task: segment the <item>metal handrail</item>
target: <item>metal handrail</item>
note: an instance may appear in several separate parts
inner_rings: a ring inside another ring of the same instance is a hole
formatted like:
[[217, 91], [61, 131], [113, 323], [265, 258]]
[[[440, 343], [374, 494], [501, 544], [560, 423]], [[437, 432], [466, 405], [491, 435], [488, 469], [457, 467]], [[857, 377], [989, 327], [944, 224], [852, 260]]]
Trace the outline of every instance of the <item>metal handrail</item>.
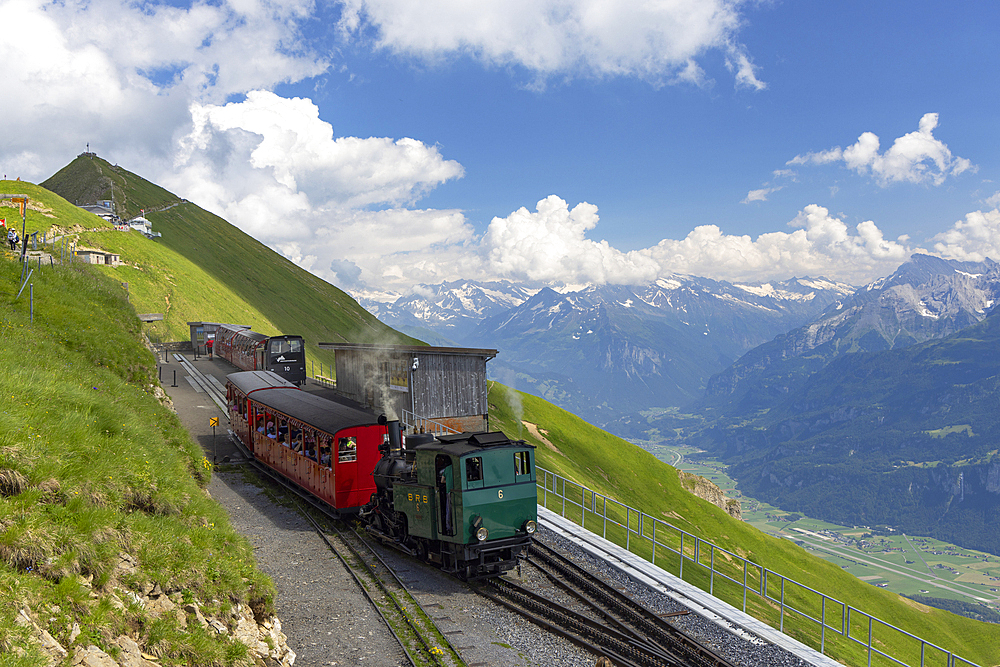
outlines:
[[429, 418], [419, 416], [409, 410], [404, 409], [402, 412], [401, 423], [412, 433], [454, 434], [461, 432], [447, 425]]
[[[567, 507], [579, 509], [580, 526], [613, 541], [608, 535], [609, 524], [625, 530], [624, 548], [632, 553], [632, 539], [648, 542], [652, 552], [651, 563], [656, 564], [657, 548], [673, 553], [678, 559], [676, 576], [684, 580], [684, 560], [708, 571], [708, 593], [713, 595], [717, 576], [742, 588], [742, 612], [747, 613], [748, 594], [753, 594], [767, 603], [773, 603], [779, 611], [777, 630], [784, 632], [785, 618], [794, 616], [817, 626], [820, 641], [813, 648], [828, 656], [827, 630], [863, 647], [867, 654], [867, 665], [871, 667], [873, 657], [879, 656], [904, 667], [929, 667], [933, 665], [981, 667], [945, 649], [823, 593], [755, 563], [684, 530], [538, 466], [537, 472], [542, 474], [538, 484], [542, 491], [540, 503], [549, 510], [549, 493], [561, 502], [560, 515], [574, 522], [573, 517], [566, 517]], [[896, 632], [919, 642], [920, 662], [912, 665], [880, 649], [879, 645], [885, 646], [884, 638], [875, 639], [876, 627]], [[786, 583], [799, 591], [815, 595], [821, 615], [818, 619], [808, 611], [796, 606], [785, 597]], [[742, 582], [716, 567], [718, 553], [724, 562], [742, 564]], [[657, 527], [679, 537], [679, 550], [657, 539]], [[589, 511], [604, 527], [600, 534], [586, 527], [586, 516]], [[852, 632], [852, 619], [860, 616], [860, 625], [867, 625], [867, 637], [859, 637], [856, 631]], [[608, 513], [609, 504], [619, 517], [624, 512], [624, 524]], [[828, 606], [839, 610], [839, 618], [828, 618]], [[944, 662], [929, 660], [928, 653], [944, 658]], [[706, 549], [709, 553], [707, 566], [702, 554]], [[780, 589], [780, 596], [775, 596], [771, 591], [775, 588]], [[567, 491], [567, 483], [573, 487], [571, 498]], [[747, 583], [755, 577], [759, 585]], [[768, 580], [778, 580], [771, 588]]]

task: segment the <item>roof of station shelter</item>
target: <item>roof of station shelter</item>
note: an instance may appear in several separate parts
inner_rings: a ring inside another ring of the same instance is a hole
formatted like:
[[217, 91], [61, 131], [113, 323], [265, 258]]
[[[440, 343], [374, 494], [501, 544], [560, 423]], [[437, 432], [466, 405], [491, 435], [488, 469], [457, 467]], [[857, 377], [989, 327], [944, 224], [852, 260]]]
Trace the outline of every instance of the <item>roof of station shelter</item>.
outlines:
[[415, 345], [386, 345], [362, 343], [326, 343], [320, 342], [317, 346], [323, 349], [330, 349], [336, 351], [352, 351], [365, 352], [363, 351], [390, 353], [455, 355], [482, 356], [488, 359], [495, 357], [499, 352], [495, 349], [462, 348], [456, 347], [442, 347]]

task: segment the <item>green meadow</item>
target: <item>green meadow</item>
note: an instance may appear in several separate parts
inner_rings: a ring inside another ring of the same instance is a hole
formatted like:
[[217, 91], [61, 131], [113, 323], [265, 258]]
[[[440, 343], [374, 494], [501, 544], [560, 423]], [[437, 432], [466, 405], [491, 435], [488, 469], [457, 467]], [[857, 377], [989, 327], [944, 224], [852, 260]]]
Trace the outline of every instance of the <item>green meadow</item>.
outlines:
[[[23, 608], [36, 615], [57, 641], [67, 648], [75, 625], [81, 632], [71, 645], [108, 647], [111, 640], [126, 633], [134, 636], [165, 665], [228, 665], [248, 662], [246, 646], [193, 623], [184, 628], [172, 617], [152, 618], [121, 591], [141, 592], [148, 582], [200, 602], [205, 613], [221, 613], [242, 602], [261, 614], [273, 613], [274, 584], [255, 567], [251, 546], [229, 526], [227, 514], [205, 493], [211, 468], [173, 413], [158, 400], [155, 357], [142, 345], [140, 324], [121, 284], [81, 264], [41, 268], [33, 273], [34, 317], [30, 317], [27, 290], [15, 300], [22, 268], [8, 252], [0, 260], [0, 620], [0, 664], [37, 665], [41, 658], [14, 617]], [[124, 553], [134, 557], [137, 567], [129, 573], [115, 568]]]

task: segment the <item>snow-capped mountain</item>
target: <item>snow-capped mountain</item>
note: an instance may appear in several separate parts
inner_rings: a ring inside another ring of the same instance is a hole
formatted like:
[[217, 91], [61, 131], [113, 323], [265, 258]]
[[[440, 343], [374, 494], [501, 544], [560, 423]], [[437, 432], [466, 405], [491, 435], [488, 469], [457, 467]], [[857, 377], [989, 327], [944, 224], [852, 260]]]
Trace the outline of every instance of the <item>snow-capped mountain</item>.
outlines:
[[646, 286], [604, 285], [561, 294], [548, 288], [536, 292], [510, 282], [477, 283], [465, 281], [418, 287], [414, 293], [387, 304], [362, 303], [381, 320], [411, 335], [439, 344], [449, 343], [499, 349], [500, 355], [490, 363], [490, 374], [523, 390], [534, 392], [599, 424], [649, 408], [681, 405], [699, 397], [708, 378], [754, 346], [816, 317], [830, 304], [855, 290], [847, 284], [807, 278], [760, 284], [737, 284], [689, 276], [668, 276]]
[[433, 339], [454, 342], [461, 341], [484, 319], [519, 305], [537, 291], [528, 289], [509, 281], [478, 282], [472, 281], [455, 281], [434, 285], [421, 284], [414, 287], [410, 294], [401, 296], [392, 301], [379, 301], [373, 298], [358, 298], [359, 303], [383, 322], [399, 330], [432, 343]]
[[546, 288], [510, 311], [483, 320], [465, 342], [470, 345], [496, 347], [501, 353], [491, 364], [495, 376], [505, 371], [517, 387], [533, 392], [602, 426], [644, 410], [685, 405], [700, 396], [709, 377], [729, 365], [745, 351], [818, 315], [830, 304], [852, 292], [853, 286], [824, 280], [794, 279], [780, 283], [736, 284], [688, 276], [671, 276], [643, 286], [604, 285], [562, 295]]
[[709, 397], [739, 397], [750, 391], [759, 401], [788, 392], [798, 380], [818, 370], [840, 355], [851, 352], [897, 349], [928, 340], [941, 338], [980, 321], [1000, 298], [1000, 265], [989, 259], [979, 262], [962, 262], [915, 254], [891, 275], [866, 285], [847, 298], [837, 301], [814, 321], [751, 350], [728, 369], [711, 379], [708, 388]]

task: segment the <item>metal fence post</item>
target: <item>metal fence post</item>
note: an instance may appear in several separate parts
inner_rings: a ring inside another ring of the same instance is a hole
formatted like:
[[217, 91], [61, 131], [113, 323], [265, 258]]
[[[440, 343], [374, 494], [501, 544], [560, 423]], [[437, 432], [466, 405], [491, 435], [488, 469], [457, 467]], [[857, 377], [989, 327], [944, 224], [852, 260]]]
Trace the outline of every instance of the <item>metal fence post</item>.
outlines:
[[627, 504], [625, 507], [625, 551], [630, 551], [629, 546], [629, 538], [632, 537], [632, 522], [628, 520], [631, 516], [629, 513], [629, 507]]
[[685, 556], [684, 545], [684, 534], [685, 533], [681, 532], [680, 545], [680, 555], [679, 578], [683, 579], [683, 564]]
[[714, 563], [715, 547], [713, 543], [710, 553], [710, 586], [709, 593], [714, 595], [714, 573], [715, 575]]
[[603, 516], [603, 536], [606, 540], [607, 536], [607, 525], [608, 521], [607, 512], [607, 497], [603, 497], [603, 508], [602, 512]]
[[[869, 619], [868, 642], [868, 667], [871, 667], [872, 659], [872, 649], [873, 627], [873, 619], [869, 614], [868, 619]], [[949, 667], [951, 662], [949, 655]]]
[[747, 599], [747, 591], [748, 569], [748, 561], [744, 558], [744, 568], [743, 591], [743, 605], [742, 610], [746, 613]]
[[821, 615], [821, 640], [820, 653], [824, 653], [825, 641], [825, 636], [826, 622], [825, 617], [826, 599], [828, 598], [824, 594], [822, 598]]
[[785, 606], [785, 578], [783, 575], [781, 578], [781, 604], [780, 608], [779, 629], [783, 633], [783, 626]]

